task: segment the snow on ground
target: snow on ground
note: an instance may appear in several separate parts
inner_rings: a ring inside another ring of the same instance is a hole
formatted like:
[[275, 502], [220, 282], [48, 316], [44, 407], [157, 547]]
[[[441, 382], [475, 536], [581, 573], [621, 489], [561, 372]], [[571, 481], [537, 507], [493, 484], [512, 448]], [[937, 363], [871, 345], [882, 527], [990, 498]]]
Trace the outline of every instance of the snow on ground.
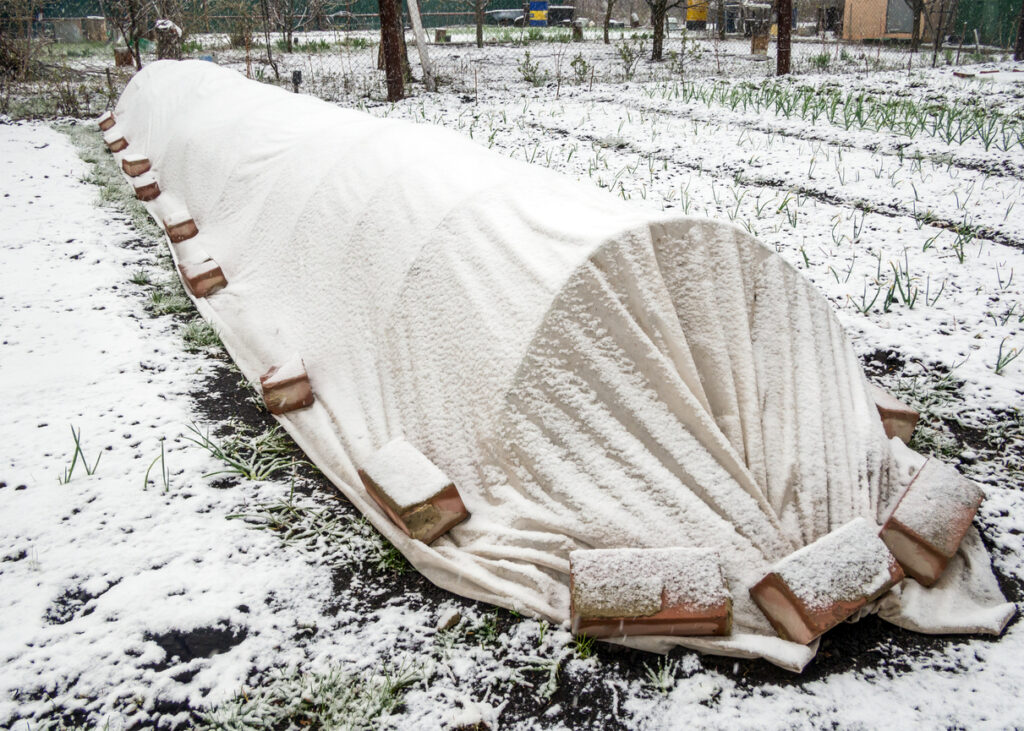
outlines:
[[[63, 721], [121, 728], [184, 726], [248, 687], [240, 703], [219, 706], [218, 719], [239, 719], [268, 687], [302, 699], [319, 687], [356, 689], [380, 702], [373, 709], [346, 705], [338, 725], [372, 717], [393, 728], [434, 728], [486, 721], [492, 728], [735, 727], [1015, 726], [1024, 685], [1024, 629], [1013, 623], [1004, 637], [929, 641], [870, 623], [835, 630], [807, 674], [800, 679], [680, 652], [668, 660], [579, 646], [566, 631], [444, 595], [396, 569], [379, 537], [327, 493], [294, 496], [288, 469], [265, 481], [205, 477], [223, 466], [191, 441], [190, 423], [202, 418], [196, 395], [226, 366], [214, 353], [186, 354], [172, 318], [146, 312], [147, 285], [129, 281], [136, 270], [166, 279], [156, 242], [115, 208], [96, 205], [111, 194], [97, 185], [66, 136], [41, 124], [0, 124], [0, 272], [0, 391], [5, 417], [0, 423], [0, 724], [25, 730]], [[881, 381], [927, 411], [918, 447], [939, 454], [987, 486], [980, 524], [1013, 600], [1024, 578], [1024, 416], [1024, 358], [999, 364], [1024, 338], [1024, 145], [988, 146], [978, 137], [944, 142], [941, 132], [906, 135], [761, 108], [688, 99], [682, 78], [622, 85], [568, 78], [535, 86], [507, 73], [524, 49], [446, 49], [464, 56], [459, 90], [389, 105], [353, 99], [357, 74], [323, 53], [286, 58], [306, 70], [307, 89], [383, 114], [448, 126], [504, 154], [542, 164], [645, 206], [729, 218], [749, 228], [807, 274], [835, 304], [857, 347]], [[998, 74], [959, 80], [947, 70], [799, 77], [780, 86], [861, 91], [889, 100], [981, 106], [1021, 123], [1024, 76], [1005, 63]], [[502, 68], [504, 89], [471, 86], [473, 59]], [[553, 62], [560, 43], [533, 47], [534, 59]], [[73, 428], [85, 454], [65, 481], [74, 453]], [[291, 669], [314, 673], [288, 685]], [[244, 71], [243, 57], [223, 58]], [[715, 64], [711, 46], [700, 63]]]

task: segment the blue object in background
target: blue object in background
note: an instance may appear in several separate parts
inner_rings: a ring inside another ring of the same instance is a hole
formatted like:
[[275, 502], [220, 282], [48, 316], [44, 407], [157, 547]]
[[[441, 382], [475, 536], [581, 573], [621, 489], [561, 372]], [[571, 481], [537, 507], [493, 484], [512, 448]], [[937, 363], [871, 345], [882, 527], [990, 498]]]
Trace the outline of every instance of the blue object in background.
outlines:
[[214, 62], [212, 55], [201, 55], [199, 58], [204, 61], [213, 62]]
[[543, 27], [547, 26], [548, 8], [549, 4], [547, 0], [530, 0], [529, 7], [530, 12], [529, 17], [529, 25]]

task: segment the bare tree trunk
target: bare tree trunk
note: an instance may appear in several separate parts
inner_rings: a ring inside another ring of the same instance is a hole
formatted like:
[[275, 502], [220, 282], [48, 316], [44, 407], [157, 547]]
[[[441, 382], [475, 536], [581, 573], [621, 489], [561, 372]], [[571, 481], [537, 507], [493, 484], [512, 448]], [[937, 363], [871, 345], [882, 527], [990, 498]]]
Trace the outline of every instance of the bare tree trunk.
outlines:
[[918, 51], [921, 39], [921, 17], [923, 12], [924, 4], [924, 0], [912, 0], [911, 5], [913, 16], [911, 47], [913, 53]]
[[280, 79], [278, 67], [273, 58], [272, 51], [272, 47], [270, 35], [270, 12], [268, 0], [262, 0], [261, 6], [263, 15], [264, 33], [268, 63], [271, 67], [275, 76], [275, 81]]
[[939, 0], [938, 5], [938, 16], [935, 29], [935, 37], [933, 47], [933, 52], [932, 67], [935, 68], [937, 61], [937, 56], [942, 46], [943, 34], [945, 30], [946, 0]]
[[483, 28], [485, 17], [484, 10], [485, 0], [475, 0], [474, 5], [474, 10], [476, 29], [476, 42], [477, 48], [484, 48], [483, 37]]
[[603, 38], [604, 44], [610, 44], [609, 35], [609, 29], [615, 0], [607, 0], [607, 6], [605, 14], [603, 29]]
[[777, 75], [786, 75], [790, 73], [791, 55], [792, 0], [777, 0]]
[[126, 39], [133, 54], [137, 70], [141, 70], [142, 66], [141, 61], [139, 34], [140, 33], [139, 22], [140, 9], [138, 4], [138, 0], [129, 0], [127, 6], [129, 19], [130, 39]]
[[726, 33], [726, 13], [725, 0], [718, 0], [717, 7], [717, 18], [716, 22], [717, 28], [717, 35], [719, 40], [724, 40]]
[[389, 101], [398, 101], [404, 97], [404, 90], [403, 67], [401, 55], [401, 37], [402, 33], [401, 22], [397, 0], [379, 0], [379, 12], [382, 34], [382, 48]]
[[666, 16], [667, 9], [664, 2], [656, 2], [651, 8], [651, 16], [653, 27], [652, 52], [651, 61], [662, 61]]
[[1014, 57], [1014, 61], [1024, 61], [1024, 5], [1023, 3], [1018, 23], [1017, 34], [1015, 46]]

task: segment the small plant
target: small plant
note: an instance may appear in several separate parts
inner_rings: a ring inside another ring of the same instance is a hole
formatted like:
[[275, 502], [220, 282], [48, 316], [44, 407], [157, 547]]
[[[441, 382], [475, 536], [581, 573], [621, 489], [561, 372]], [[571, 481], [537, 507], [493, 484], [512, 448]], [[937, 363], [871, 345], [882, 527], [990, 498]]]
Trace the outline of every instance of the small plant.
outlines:
[[169, 473], [166, 465], [165, 456], [165, 443], [163, 439], [160, 440], [160, 454], [152, 461], [147, 470], [144, 479], [144, 491], [148, 488], [150, 473], [158, 460], [160, 463], [160, 475], [162, 479], [164, 493], [169, 492]]
[[240, 731], [274, 728], [356, 729], [376, 727], [375, 720], [391, 712], [402, 702], [404, 691], [422, 678], [421, 671], [410, 665], [403, 664], [398, 666], [386, 666], [379, 675], [369, 671], [358, 675], [334, 668], [324, 672], [280, 672], [256, 687], [241, 691], [231, 700], [215, 708], [201, 718], [198, 729], [229, 729]]
[[291, 447], [279, 426], [256, 435], [250, 435], [243, 429], [220, 444], [208, 434], [202, 433], [196, 425], [192, 424], [188, 429], [195, 435], [184, 437], [189, 441], [207, 451], [212, 456], [225, 464], [225, 468], [203, 476], [210, 477], [222, 474], [236, 474], [252, 481], [261, 481], [268, 480], [292, 466], [295, 459], [291, 456]]
[[572, 60], [570, 64], [574, 74], [577, 84], [583, 84], [591, 72], [593, 66], [588, 63], [581, 53], [578, 53]]
[[171, 292], [162, 287], [158, 287], [151, 292], [148, 307], [151, 312], [155, 315], [160, 315], [175, 314], [186, 312], [192, 310], [192, 302], [183, 294]]
[[465, 634], [474, 636], [482, 644], [490, 644], [494, 642], [498, 635], [498, 620], [497, 611], [495, 610], [484, 615], [479, 622]]
[[98, 455], [91, 468], [81, 448], [81, 429], [76, 430], [72, 424], [71, 429], [75, 447], [71, 464], [64, 470], [63, 475], [59, 477], [59, 484], [66, 484], [70, 482], [80, 458], [87, 475], [92, 476], [95, 472], [103, 452]]
[[376, 558], [375, 567], [381, 572], [397, 574], [403, 574], [409, 572], [412, 568], [402, 553], [392, 544], [381, 536], [381, 547]]
[[218, 348], [223, 347], [219, 336], [213, 326], [201, 319], [195, 319], [186, 325], [181, 332], [187, 352], [196, 352], [212, 348]]
[[667, 694], [671, 690], [675, 683], [675, 678], [676, 662], [663, 657], [654, 668], [649, 665], [645, 665], [645, 674], [648, 681], [657, 691], [663, 695]]
[[341, 41], [340, 45], [343, 47], [360, 50], [366, 49], [371, 45], [369, 40], [367, 38], [356, 36], [351, 37], [347, 37]]
[[638, 39], [631, 42], [624, 42], [618, 43], [615, 47], [619, 57], [623, 70], [624, 77], [627, 81], [632, 80], [639, 62], [645, 56], [645, 44], [642, 39]]
[[1011, 363], [1019, 357], [1022, 351], [1016, 347], [1012, 347], [1004, 353], [1004, 347], [1008, 337], [1004, 337], [1000, 343], [995, 368], [996, 375], [1001, 375], [1003, 370]]
[[822, 52], [811, 57], [810, 60], [812, 67], [820, 71], [824, 71], [828, 69], [832, 58], [828, 52]]
[[594, 638], [584, 635], [576, 635], [574, 638], [574, 648], [575, 652], [580, 659], [588, 659], [594, 654]]
[[148, 272], [141, 269], [139, 269], [132, 272], [130, 279], [130, 283], [141, 286], [147, 286], [152, 283]]
[[538, 62], [532, 61], [530, 52], [528, 50], [524, 52], [524, 58], [517, 67], [524, 80], [534, 86], [540, 86], [546, 83], [548, 76], [547, 72], [542, 71]]

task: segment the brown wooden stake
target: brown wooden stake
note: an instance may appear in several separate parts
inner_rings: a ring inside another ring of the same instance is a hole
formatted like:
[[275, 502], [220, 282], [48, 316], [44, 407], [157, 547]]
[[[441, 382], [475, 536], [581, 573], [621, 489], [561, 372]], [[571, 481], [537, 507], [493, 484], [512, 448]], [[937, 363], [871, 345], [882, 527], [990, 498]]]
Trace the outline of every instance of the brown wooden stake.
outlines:
[[379, 11], [382, 34], [382, 48], [384, 57], [388, 96], [388, 100], [393, 102], [400, 100], [404, 97], [404, 86], [402, 62], [402, 37], [401, 18], [396, 0], [379, 0]]
[[786, 75], [790, 73], [791, 57], [792, 0], [777, 0], [777, 75]]

